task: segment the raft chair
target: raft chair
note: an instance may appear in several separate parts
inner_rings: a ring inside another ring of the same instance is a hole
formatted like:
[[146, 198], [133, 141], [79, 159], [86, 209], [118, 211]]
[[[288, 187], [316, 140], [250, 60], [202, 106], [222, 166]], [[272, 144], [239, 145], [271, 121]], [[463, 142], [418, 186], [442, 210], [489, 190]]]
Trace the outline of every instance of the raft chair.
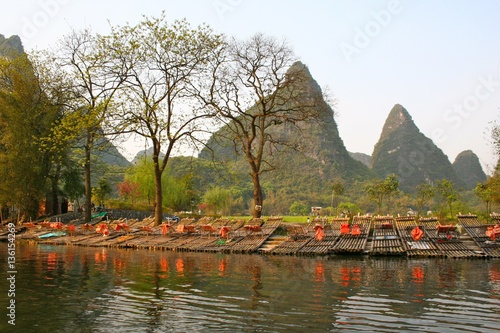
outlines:
[[195, 232], [197, 226], [194, 223], [193, 225], [194, 219], [195, 218], [184, 218], [177, 224], [176, 231], [177, 233], [184, 234], [191, 234]]
[[125, 233], [128, 233], [130, 231], [130, 227], [127, 223], [126, 218], [125, 221], [119, 221], [119, 222], [115, 224], [114, 230], [118, 232], [121, 231]]
[[243, 227], [246, 232], [246, 236], [250, 235], [250, 234], [254, 235], [259, 234], [263, 234], [262, 226], [263, 224], [263, 219], [259, 218], [251, 218]]
[[436, 232], [438, 240], [438, 241], [458, 239], [459, 237], [456, 226], [451, 224], [447, 225], [443, 225], [439, 224], [436, 227]]
[[174, 228], [177, 223], [178, 223], [177, 220], [171, 219], [172, 218], [168, 218], [162, 222], [161, 227], [161, 231], [162, 235], [166, 235], [170, 233], [174, 232]]
[[226, 239], [230, 239], [232, 234], [233, 234], [233, 230], [237, 229], [238, 227], [235, 223], [231, 223], [231, 221], [227, 218], [218, 218], [213, 222], [212, 227], [216, 228], [217, 232], [220, 236], [221, 237]]
[[202, 217], [198, 222], [202, 236], [204, 235], [209, 237], [209, 239], [212, 235], [217, 233], [218, 231], [217, 227], [213, 225], [211, 217]]
[[34, 232], [37, 227], [38, 226], [34, 223], [32, 222], [25, 222], [21, 225], [24, 227], [25, 227], [28, 232]]
[[307, 237], [307, 231], [303, 226], [299, 225], [286, 225], [285, 227], [287, 231], [287, 234], [289, 238], [295, 241], [296, 240]]
[[485, 234], [488, 237], [493, 241], [496, 241], [498, 237], [499, 240], [500, 238], [500, 226], [499, 224], [495, 224], [495, 226], [488, 226], [486, 231]]
[[139, 231], [144, 234], [146, 235], [150, 235], [154, 234], [155, 230], [154, 226], [155, 220], [156, 219], [152, 216], [148, 216], [150, 217], [145, 218], [141, 221], [141, 225], [139, 227]]

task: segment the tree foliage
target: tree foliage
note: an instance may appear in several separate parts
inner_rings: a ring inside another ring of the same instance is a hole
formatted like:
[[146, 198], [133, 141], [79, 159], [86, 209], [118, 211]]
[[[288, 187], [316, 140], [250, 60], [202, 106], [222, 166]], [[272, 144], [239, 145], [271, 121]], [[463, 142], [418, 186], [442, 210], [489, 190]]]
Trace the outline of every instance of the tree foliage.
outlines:
[[290, 215], [298, 216], [302, 216], [307, 215], [309, 211], [307, 206], [303, 203], [295, 201], [292, 204], [290, 207], [289, 211]]
[[230, 190], [222, 188], [218, 186], [214, 187], [206, 191], [203, 197], [203, 201], [207, 210], [215, 214], [219, 214], [228, 215], [230, 206], [231, 205], [232, 197]]
[[97, 186], [92, 188], [92, 197], [99, 206], [100, 206], [104, 205], [105, 201], [111, 193], [112, 191], [111, 187], [106, 179], [102, 178], [98, 180], [98, 182]]
[[417, 185], [415, 196], [415, 203], [417, 207], [417, 212], [419, 216], [423, 213], [423, 210], [426, 205], [428, 205], [435, 195], [435, 188], [430, 184], [425, 183], [423, 184]]
[[50, 91], [64, 90], [65, 95], [53, 94], [64, 108], [65, 114], [60, 124], [53, 129], [53, 139], [57, 142], [70, 142], [78, 145], [84, 152], [83, 160], [85, 189], [85, 221], [90, 223], [92, 190], [91, 175], [91, 160], [92, 152], [96, 146], [107, 133], [108, 118], [110, 113], [117, 103], [114, 98], [124, 82], [127, 69], [117, 68], [111, 57], [110, 49], [106, 39], [93, 33], [88, 29], [80, 31], [74, 31], [61, 39], [57, 50], [47, 55], [46, 63], [51, 62], [52, 73], [56, 71], [63, 73], [60, 77], [60, 82], [50, 82], [56, 85]]
[[450, 216], [453, 216], [453, 211], [452, 207], [453, 203], [459, 199], [459, 195], [457, 190], [455, 188], [454, 183], [446, 179], [439, 180], [435, 184], [436, 197], [439, 208], [440, 216], [443, 220], [446, 216], [445, 209], [448, 208], [449, 210]]
[[0, 179], [0, 206], [16, 206], [20, 217], [33, 218], [37, 217], [40, 202], [44, 196], [47, 185], [45, 176], [48, 172], [50, 167], [50, 158], [42, 146], [42, 139], [47, 136], [56, 117], [57, 110], [49, 102], [41, 88], [31, 63], [24, 53], [13, 58], [5, 57], [0, 57]]
[[139, 187], [139, 183], [135, 182], [125, 179], [124, 181], [118, 184], [117, 183], [118, 191], [118, 195], [121, 197], [126, 201], [130, 200], [133, 204], [136, 202], [140, 195]]
[[[109, 51], [118, 67], [126, 71], [120, 76], [126, 78], [126, 89], [122, 97], [126, 106], [115, 114], [115, 118], [123, 127], [123, 131], [130, 131], [149, 140], [153, 150], [153, 164], [155, 187], [155, 223], [160, 225], [162, 217], [162, 207], [164, 202], [162, 186], [162, 175], [173, 152], [183, 144], [196, 142], [201, 139], [196, 135], [204, 132], [204, 120], [211, 117], [206, 108], [202, 108], [196, 97], [201, 89], [202, 82], [209, 77], [205, 75], [208, 59], [221, 44], [223, 40], [207, 26], [192, 28], [185, 20], [168, 23], [163, 16], [159, 18], [145, 18], [138, 24], [134, 26], [115, 27], [108, 41], [111, 47]], [[184, 206], [178, 202], [172, 206]]]
[[364, 187], [364, 192], [367, 194], [370, 201], [374, 201], [377, 205], [377, 211], [380, 216], [382, 206], [384, 201], [387, 200], [389, 201], [392, 195], [398, 192], [399, 188], [399, 182], [396, 174], [392, 174], [383, 179], [375, 179], [367, 182]]
[[[485, 206], [486, 215], [491, 213], [491, 205], [495, 198], [495, 193], [494, 189], [495, 185], [495, 181], [494, 178], [489, 178], [487, 182], [482, 183], [478, 183], [474, 190], [475, 194], [481, 199]], [[500, 187], [497, 187], [497, 194], [500, 189]]]

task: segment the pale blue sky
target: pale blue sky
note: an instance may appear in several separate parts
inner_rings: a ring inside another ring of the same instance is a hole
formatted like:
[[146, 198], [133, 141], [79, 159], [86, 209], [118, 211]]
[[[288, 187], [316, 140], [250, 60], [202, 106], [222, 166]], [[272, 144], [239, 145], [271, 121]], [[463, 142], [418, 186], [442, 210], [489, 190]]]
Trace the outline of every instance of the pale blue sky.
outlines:
[[139, 22], [142, 14], [158, 17], [163, 9], [169, 19], [185, 18], [192, 24], [208, 23], [218, 32], [243, 38], [262, 32], [280, 38], [286, 38], [298, 56], [309, 68], [313, 76], [322, 87], [328, 86], [338, 102], [336, 109], [340, 135], [349, 151], [371, 154], [381, 132], [385, 119], [394, 104], [399, 103], [407, 109], [418, 127], [440, 147], [452, 162], [460, 151], [471, 149], [478, 155], [485, 171], [490, 173], [495, 161], [492, 147], [489, 143], [489, 122], [500, 118], [500, 0], [449, 0], [445, 1], [423, 0], [363, 0], [287, 0], [186, 0], [182, 1], [126, 0], [79, 1], [75, 0], [1, 0], [0, 33], [6, 36], [18, 34], [27, 50], [48, 48], [72, 28], [92, 27], [95, 32], [105, 33], [109, 31], [109, 21], [113, 25]]

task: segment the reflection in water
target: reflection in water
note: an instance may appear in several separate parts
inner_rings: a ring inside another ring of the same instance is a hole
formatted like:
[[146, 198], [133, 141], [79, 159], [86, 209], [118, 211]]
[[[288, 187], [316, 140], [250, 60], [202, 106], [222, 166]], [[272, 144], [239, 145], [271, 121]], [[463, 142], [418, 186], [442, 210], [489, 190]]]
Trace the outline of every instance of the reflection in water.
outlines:
[[184, 276], [184, 262], [182, 258], [178, 258], [176, 261], [176, 267], [177, 275], [180, 276]]
[[[17, 323], [15, 331], [52, 332], [218, 332], [222, 331], [241, 332], [375, 332], [491, 332], [499, 330], [500, 300], [500, 260], [463, 260], [374, 258], [360, 257], [305, 258], [301, 257], [164, 252], [19, 244], [16, 255], [18, 273], [16, 281]], [[5, 246], [0, 244], [0, 269], [6, 273]], [[4, 319], [0, 324], [0, 332], [14, 331]], [[6, 279], [1, 278], [0, 289], [7, 290]], [[2, 292], [0, 299], [5, 305], [7, 296]]]
[[412, 281], [417, 284], [421, 284], [424, 282], [425, 274], [423, 268], [420, 266], [416, 266], [413, 268], [413, 272], [412, 275], [413, 279]]
[[219, 260], [219, 272], [220, 272], [219, 276], [224, 276], [225, 274], [227, 263], [226, 259], [224, 258]]
[[324, 265], [322, 261], [318, 261], [316, 262], [315, 273], [315, 281], [318, 282], [324, 282], [325, 280], [325, 278]]

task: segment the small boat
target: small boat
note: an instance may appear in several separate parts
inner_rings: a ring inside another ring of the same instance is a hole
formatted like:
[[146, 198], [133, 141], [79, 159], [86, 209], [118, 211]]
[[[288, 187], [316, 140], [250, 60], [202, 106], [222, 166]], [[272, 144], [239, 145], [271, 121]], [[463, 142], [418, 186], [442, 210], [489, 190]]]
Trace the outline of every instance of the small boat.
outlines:
[[46, 234], [40, 235], [39, 234], [38, 238], [43, 239], [47, 238], [56, 237], [64, 236], [67, 234], [64, 232], [51, 232]]

